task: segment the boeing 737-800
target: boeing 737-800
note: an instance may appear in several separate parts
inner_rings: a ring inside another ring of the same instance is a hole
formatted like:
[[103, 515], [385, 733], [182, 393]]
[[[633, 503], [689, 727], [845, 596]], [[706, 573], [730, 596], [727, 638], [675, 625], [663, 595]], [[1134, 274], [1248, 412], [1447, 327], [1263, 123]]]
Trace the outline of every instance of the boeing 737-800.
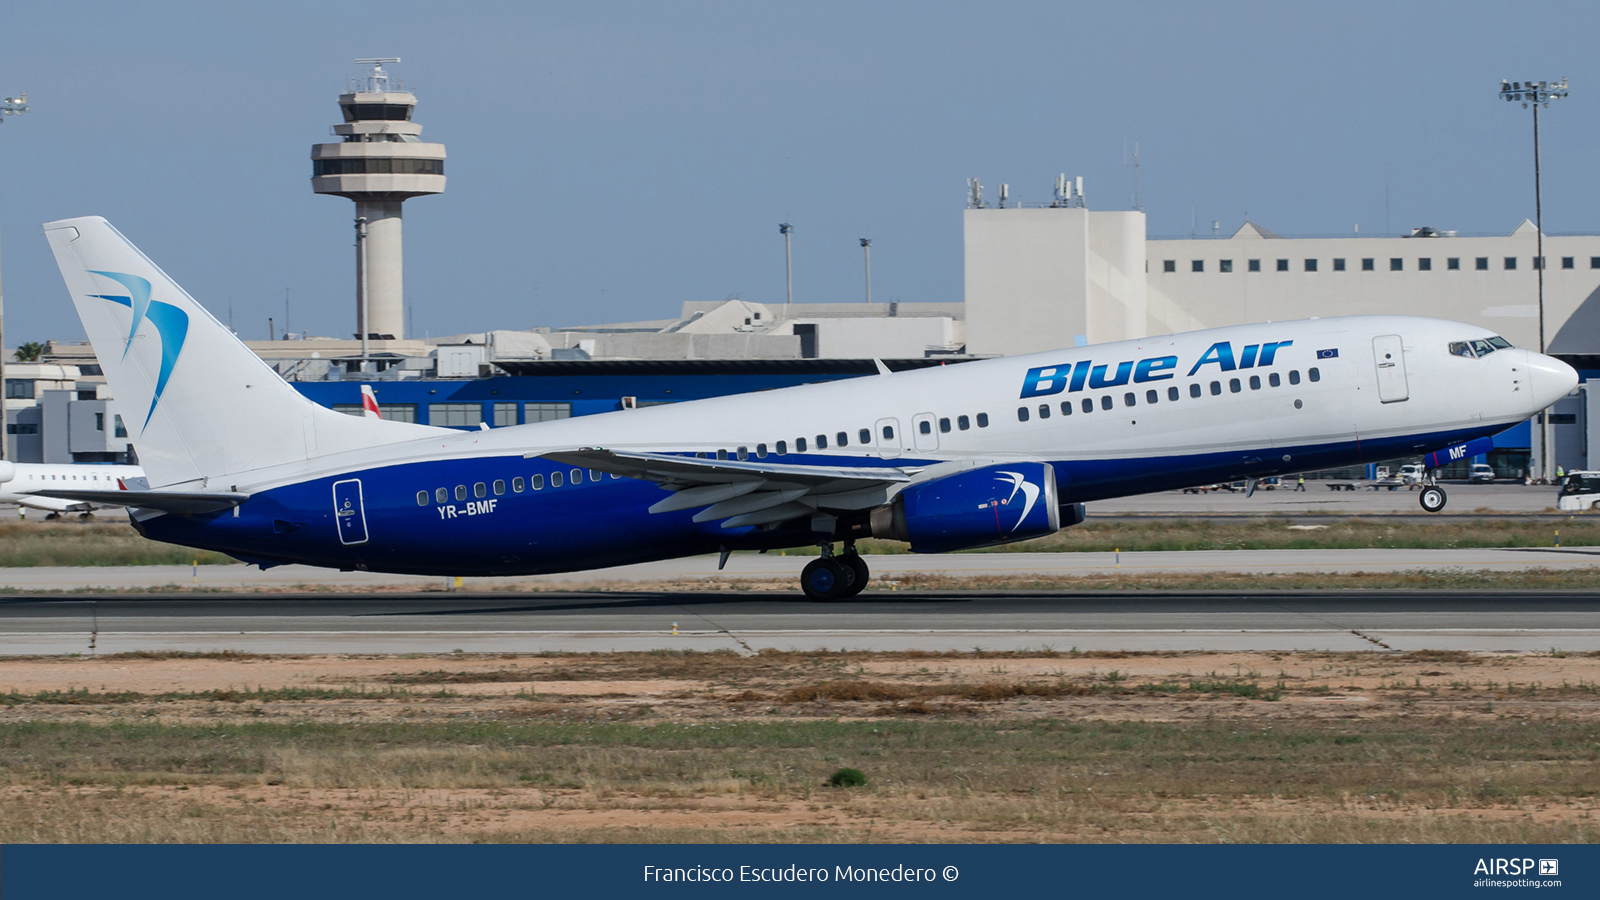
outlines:
[[[299, 563], [344, 569], [443, 575], [508, 575], [579, 570], [696, 554], [817, 545], [823, 552], [800, 573], [803, 590], [814, 599], [838, 599], [862, 590], [869, 574], [853, 542], [868, 535], [908, 542], [913, 551], [936, 552], [1037, 538], [1082, 520], [1085, 501], [1431, 453], [1435, 462], [1482, 453], [1493, 435], [1553, 404], [1578, 382], [1573, 368], [1470, 325], [1428, 318], [1363, 316], [1239, 326], [893, 373], [772, 391], [470, 432], [337, 413], [301, 396], [102, 218], [57, 221], [44, 227], [73, 301], [116, 397], [140, 414], [128, 418], [149, 484], [122, 497], [136, 526], [149, 538], [223, 552], [262, 566]], [[1424, 491], [1424, 508], [1443, 507], [1442, 490]], [[82, 492], [48, 491], [51, 496], [80, 500]]]

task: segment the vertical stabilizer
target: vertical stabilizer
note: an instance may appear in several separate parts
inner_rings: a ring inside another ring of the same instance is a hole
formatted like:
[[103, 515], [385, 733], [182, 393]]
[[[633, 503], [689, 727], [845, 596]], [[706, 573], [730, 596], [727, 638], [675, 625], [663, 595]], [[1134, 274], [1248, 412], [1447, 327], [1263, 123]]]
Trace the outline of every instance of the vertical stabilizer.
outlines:
[[103, 218], [85, 217], [49, 223], [43, 226], [71, 297], [114, 395], [126, 409], [132, 441], [153, 487], [188, 484], [379, 444], [400, 442], [440, 433], [443, 429], [339, 414], [304, 398]]

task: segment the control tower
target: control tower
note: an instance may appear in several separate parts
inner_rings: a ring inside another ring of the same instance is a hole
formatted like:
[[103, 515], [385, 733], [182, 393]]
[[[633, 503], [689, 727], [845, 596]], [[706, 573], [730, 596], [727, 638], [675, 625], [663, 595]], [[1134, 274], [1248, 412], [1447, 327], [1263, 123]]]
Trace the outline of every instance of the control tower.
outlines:
[[363, 340], [404, 338], [402, 203], [412, 197], [443, 192], [445, 148], [443, 144], [420, 142], [421, 125], [411, 121], [417, 98], [383, 68], [384, 64], [401, 62], [399, 58], [356, 59], [356, 64], [372, 67], [338, 98], [344, 121], [331, 129], [341, 142], [313, 145], [313, 191], [352, 199], [356, 202], [357, 262], [357, 334]]

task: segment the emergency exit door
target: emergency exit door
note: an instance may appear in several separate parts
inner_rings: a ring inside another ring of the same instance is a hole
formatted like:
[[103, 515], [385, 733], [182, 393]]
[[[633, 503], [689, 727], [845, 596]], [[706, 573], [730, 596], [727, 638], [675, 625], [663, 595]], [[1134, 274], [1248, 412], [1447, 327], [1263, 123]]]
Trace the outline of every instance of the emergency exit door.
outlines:
[[361, 483], [359, 479], [350, 479], [333, 483], [333, 496], [338, 533], [342, 544], [347, 545], [363, 544], [369, 540], [365, 518]]
[[1401, 337], [1397, 335], [1384, 335], [1373, 338], [1373, 347], [1376, 369], [1379, 398], [1383, 404], [1408, 400], [1409, 395]]

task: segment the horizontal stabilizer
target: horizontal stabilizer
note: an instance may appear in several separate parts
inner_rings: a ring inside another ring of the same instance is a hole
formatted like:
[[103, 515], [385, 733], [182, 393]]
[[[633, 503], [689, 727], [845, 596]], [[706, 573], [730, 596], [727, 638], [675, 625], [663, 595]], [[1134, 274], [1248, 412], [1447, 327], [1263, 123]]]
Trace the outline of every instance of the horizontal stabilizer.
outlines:
[[249, 498], [250, 494], [233, 492], [193, 492], [130, 490], [109, 491], [99, 490], [42, 490], [31, 493], [35, 495], [107, 506], [135, 507], [179, 514], [194, 514], [220, 511], [236, 507]]

